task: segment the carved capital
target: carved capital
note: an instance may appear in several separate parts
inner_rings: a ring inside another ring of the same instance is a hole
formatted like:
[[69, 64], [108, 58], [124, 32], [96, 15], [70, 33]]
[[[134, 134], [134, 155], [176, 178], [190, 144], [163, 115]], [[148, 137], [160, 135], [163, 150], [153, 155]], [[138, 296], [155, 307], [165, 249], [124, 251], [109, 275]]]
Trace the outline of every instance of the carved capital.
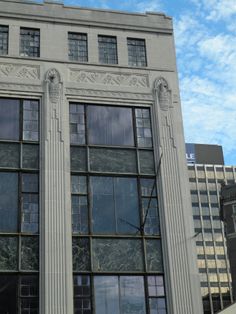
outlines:
[[154, 93], [157, 101], [159, 105], [162, 110], [167, 111], [171, 105], [171, 90], [169, 89], [167, 81], [162, 77], [159, 78], [154, 81]]
[[60, 73], [54, 68], [50, 69], [49, 69], [46, 74], [45, 80], [48, 85], [49, 98], [52, 103], [56, 103], [59, 101], [60, 95], [61, 85], [62, 85]]

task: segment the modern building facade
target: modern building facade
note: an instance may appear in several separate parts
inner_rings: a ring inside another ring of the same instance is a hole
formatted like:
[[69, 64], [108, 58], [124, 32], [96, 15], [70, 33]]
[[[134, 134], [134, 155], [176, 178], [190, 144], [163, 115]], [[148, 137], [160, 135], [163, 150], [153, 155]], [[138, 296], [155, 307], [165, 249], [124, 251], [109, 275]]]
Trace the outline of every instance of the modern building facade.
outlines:
[[227, 185], [223, 184], [221, 188], [221, 217], [224, 223], [225, 229], [226, 238], [227, 242], [228, 254], [231, 270], [232, 280], [232, 284], [234, 299], [236, 299], [236, 184]]
[[221, 185], [224, 181], [229, 184], [235, 182], [236, 176], [236, 168], [233, 166], [225, 166], [223, 156], [222, 147], [215, 145], [191, 144], [186, 144], [186, 155], [188, 163], [188, 168], [194, 223], [198, 265], [201, 285], [201, 290], [203, 301], [204, 313], [209, 314], [216, 313], [233, 302], [233, 297], [231, 283], [231, 275], [229, 261], [227, 255], [227, 249], [224, 226], [221, 221], [220, 212], [220, 201]]
[[81, 314], [165, 314], [201, 314], [202, 309], [197, 269], [195, 261], [192, 215], [189, 211], [190, 201], [174, 47], [172, 23], [171, 19], [163, 14], [156, 13], [136, 14], [65, 6], [61, 3], [50, 2], [38, 3], [13, 0], [0, 0], [0, 249], [0, 313]]

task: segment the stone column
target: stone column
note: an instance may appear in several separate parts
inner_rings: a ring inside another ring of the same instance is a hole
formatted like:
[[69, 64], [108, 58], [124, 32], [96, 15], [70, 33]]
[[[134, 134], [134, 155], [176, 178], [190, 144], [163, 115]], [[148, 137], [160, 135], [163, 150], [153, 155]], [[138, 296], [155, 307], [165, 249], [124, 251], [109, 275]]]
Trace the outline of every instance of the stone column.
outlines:
[[158, 177], [159, 206], [160, 212], [163, 253], [167, 295], [168, 314], [199, 314], [203, 313], [199, 281], [196, 263], [196, 257], [195, 248], [193, 222], [188, 181], [187, 168], [185, 156], [185, 150], [181, 114], [178, 104], [172, 101], [172, 93], [165, 78], [160, 77], [154, 81], [153, 93], [155, 102], [154, 112], [154, 116], [157, 133], [154, 139], [158, 148], [157, 156], [162, 155], [160, 171]]
[[69, 131], [68, 106], [66, 106], [64, 94], [64, 87], [59, 72], [55, 69], [51, 69], [47, 71], [44, 84], [44, 96], [41, 113], [41, 178], [40, 189], [41, 193], [40, 250], [40, 314], [73, 314], [72, 260], [71, 218], [70, 198], [70, 165], [69, 160], [70, 156], [69, 147]]

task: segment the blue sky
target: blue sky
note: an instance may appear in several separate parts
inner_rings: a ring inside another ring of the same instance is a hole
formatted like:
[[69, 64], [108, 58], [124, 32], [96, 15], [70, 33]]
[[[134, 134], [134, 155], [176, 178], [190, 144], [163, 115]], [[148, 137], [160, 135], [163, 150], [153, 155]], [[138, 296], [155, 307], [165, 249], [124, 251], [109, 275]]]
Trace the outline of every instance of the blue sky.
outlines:
[[111, 1], [103, 0], [64, 0], [64, 4], [69, 4], [90, 7], [123, 10], [134, 12], [156, 11], [160, 11], [173, 17], [179, 77], [180, 83], [181, 99], [184, 122], [185, 136], [186, 142], [190, 142], [210, 144], [218, 144], [223, 146], [226, 165], [236, 165], [236, 0], [151, 0], [147, 1], [141, 0]]

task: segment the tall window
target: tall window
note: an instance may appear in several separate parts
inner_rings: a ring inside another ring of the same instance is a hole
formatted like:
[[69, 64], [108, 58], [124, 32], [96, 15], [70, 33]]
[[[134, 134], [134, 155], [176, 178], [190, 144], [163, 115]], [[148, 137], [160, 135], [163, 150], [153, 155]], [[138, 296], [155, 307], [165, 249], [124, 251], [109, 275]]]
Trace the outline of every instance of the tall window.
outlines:
[[0, 313], [38, 313], [38, 282], [39, 260], [39, 148], [38, 141], [39, 137], [39, 125], [38, 121], [39, 103], [37, 100], [20, 99], [0, 98], [0, 287]]
[[71, 166], [71, 183], [73, 246], [74, 294], [74, 313], [93, 314], [107, 314], [114, 313], [119, 314], [140, 313], [144, 314], [157, 313], [166, 313], [161, 241], [159, 222], [158, 205], [152, 137], [150, 108], [142, 107], [107, 106], [90, 104], [70, 103]]
[[20, 54], [21, 56], [36, 57], [40, 57], [40, 30], [38, 29], [24, 28], [20, 28]]
[[0, 55], [7, 55], [8, 53], [8, 34], [9, 30], [8, 26], [6, 26], [0, 25]]
[[99, 57], [99, 61], [100, 63], [109, 64], [116, 64], [118, 63], [117, 52], [117, 42], [116, 37], [110, 36], [105, 36], [99, 35], [98, 38]]
[[69, 51], [68, 52], [69, 60], [74, 61], [87, 62], [88, 60], [87, 40], [87, 35], [85, 34], [68, 32], [68, 47]]
[[143, 39], [127, 38], [128, 52], [128, 63], [130, 66], [145, 67], [147, 66], [146, 53], [146, 51], [145, 40]]

